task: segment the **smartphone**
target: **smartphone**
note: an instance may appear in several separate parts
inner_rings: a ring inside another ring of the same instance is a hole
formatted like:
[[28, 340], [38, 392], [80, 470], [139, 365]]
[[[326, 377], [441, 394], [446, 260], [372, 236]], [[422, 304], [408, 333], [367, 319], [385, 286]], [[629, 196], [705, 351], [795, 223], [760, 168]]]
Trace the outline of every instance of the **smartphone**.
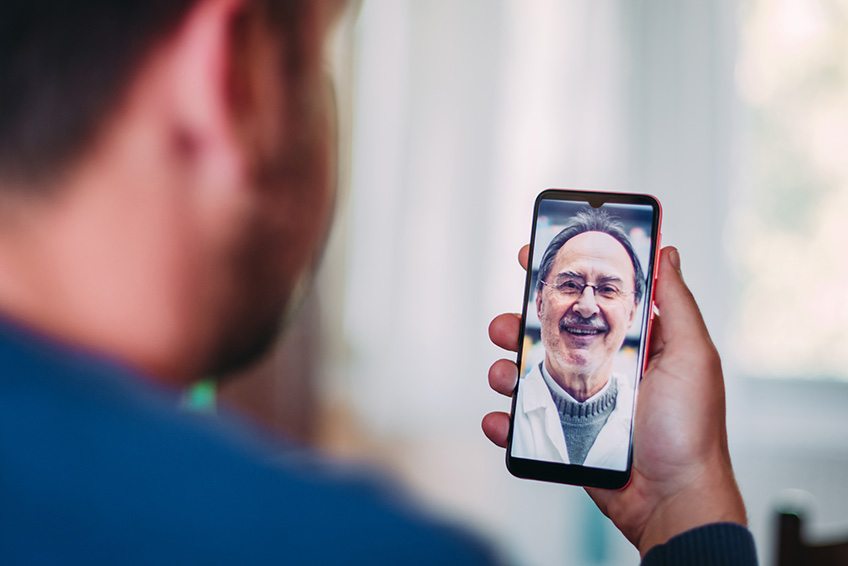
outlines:
[[653, 316], [653, 295], [661, 236], [661, 206], [657, 199], [648, 195], [565, 189], [544, 190], [535, 201], [517, 361], [519, 377], [513, 397], [507, 456], [507, 469], [517, 477], [578, 485], [617, 489], [628, 484], [633, 460], [632, 440], [638, 387], [646, 365], [650, 327]]

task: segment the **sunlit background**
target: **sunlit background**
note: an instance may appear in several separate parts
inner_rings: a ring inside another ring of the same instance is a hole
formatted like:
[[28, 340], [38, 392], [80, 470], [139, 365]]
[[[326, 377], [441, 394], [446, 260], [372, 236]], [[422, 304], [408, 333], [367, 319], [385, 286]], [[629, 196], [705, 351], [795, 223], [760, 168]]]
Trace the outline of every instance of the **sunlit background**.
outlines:
[[366, 0], [353, 4], [333, 43], [332, 62], [340, 108], [340, 195], [337, 221], [317, 284], [279, 351], [264, 365], [218, 392], [222, 404], [238, 405], [269, 428], [348, 459], [378, 463], [427, 507], [464, 524], [497, 545], [506, 559], [521, 564], [638, 564], [638, 555], [580, 489], [519, 480], [506, 473], [503, 451], [489, 444], [480, 431], [481, 415], [509, 405], [486, 386], [487, 367], [499, 357], [513, 357], [488, 342], [487, 322], [500, 311], [520, 312], [524, 279], [515, 255], [529, 237], [533, 198], [548, 187], [602, 188], [655, 194], [664, 205], [664, 241], [681, 249], [683, 269], [724, 358], [732, 454], [763, 564], [774, 560], [775, 511], [789, 500], [805, 502], [807, 534], [813, 541], [848, 533], [848, 215], [848, 0], [523, 0]]

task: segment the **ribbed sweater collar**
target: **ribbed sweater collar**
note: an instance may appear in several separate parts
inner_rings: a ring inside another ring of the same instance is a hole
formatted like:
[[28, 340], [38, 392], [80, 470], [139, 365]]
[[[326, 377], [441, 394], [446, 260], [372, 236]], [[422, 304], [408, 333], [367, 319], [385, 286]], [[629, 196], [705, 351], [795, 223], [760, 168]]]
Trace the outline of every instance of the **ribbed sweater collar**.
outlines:
[[558, 384], [552, 378], [544, 366], [544, 362], [540, 362], [540, 368], [543, 378], [551, 393], [553, 400], [562, 419], [579, 422], [585, 422], [600, 418], [606, 418], [615, 406], [618, 390], [616, 377], [612, 375], [605, 386], [597, 393], [582, 403], [576, 400]]

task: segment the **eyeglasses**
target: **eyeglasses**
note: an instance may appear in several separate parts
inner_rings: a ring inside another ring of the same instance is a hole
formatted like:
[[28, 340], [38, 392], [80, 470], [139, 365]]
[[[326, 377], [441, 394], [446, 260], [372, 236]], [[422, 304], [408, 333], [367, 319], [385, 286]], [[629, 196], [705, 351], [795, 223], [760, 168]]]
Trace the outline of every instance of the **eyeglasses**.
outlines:
[[585, 283], [579, 279], [568, 277], [563, 278], [559, 278], [553, 283], [549, 283], [543, 280], [540, 281], [544, 285], [565, 298], [574, 299], [581, 297], [587, 287], [592, 288], [595, 299], [598, 303], [612, 304], [623, 299], [623, 298], [634, 294], [634, 292], [623, 291], [615, 285], [611, 283], [607, 283], [595, 284]]

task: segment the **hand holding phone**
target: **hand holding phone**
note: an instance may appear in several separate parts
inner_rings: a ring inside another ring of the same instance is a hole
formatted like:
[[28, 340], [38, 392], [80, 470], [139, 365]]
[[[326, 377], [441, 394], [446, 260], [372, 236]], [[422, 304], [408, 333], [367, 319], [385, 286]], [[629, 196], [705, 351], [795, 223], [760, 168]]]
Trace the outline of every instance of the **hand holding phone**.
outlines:
[[[671, 248], [661, 251], [658, 264], [655, 301], [660, 313], [655, 319], [647, 364], [635, 417], [630, 484], [618, 491], [589, 488], [589, 493], [602, 510], [643, 554], [653, 546], [696, 526], [722, 521], [745, 524], [745, 511], [733, 474], [728, 454], [724, 412], [724, 392], [720, 362], [694, 300], [682, 279], [678, 252]], [[518, 351], [521, 320], [518, 315], [506, 314], [495, 318], [490, 326], [490, 335], [494, 343], [511, 351]], [[513, 394], [518, 377], [518, 368], [512, 360], [499, 360], [490, 368], [489, 381], [494, 390], [508, 396]], [[483, 431], [496, 445], [507, 446], [510, 419], [508, 414], [500, 412], [487, 414], [483, 421]], [[528, 268], [529, 256], [527, 246], [520, 255], [523, 267]]]

